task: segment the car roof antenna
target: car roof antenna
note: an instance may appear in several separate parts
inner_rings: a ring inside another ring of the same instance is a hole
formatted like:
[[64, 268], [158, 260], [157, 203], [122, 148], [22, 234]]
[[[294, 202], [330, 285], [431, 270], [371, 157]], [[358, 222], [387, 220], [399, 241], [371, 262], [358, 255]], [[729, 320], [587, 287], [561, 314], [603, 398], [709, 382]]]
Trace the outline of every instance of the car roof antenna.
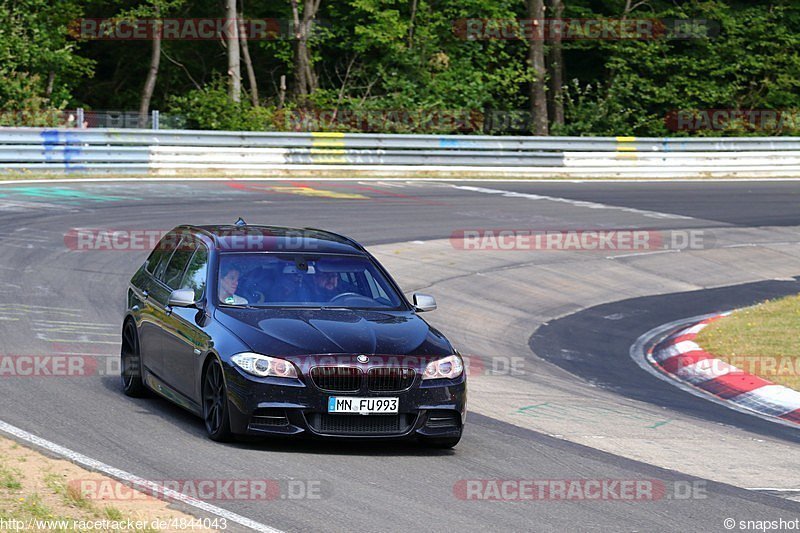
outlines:
[[239, 217], [235, 224], [236, 226], [240, 227], [245, 226], [247, 225], [243, 218]]

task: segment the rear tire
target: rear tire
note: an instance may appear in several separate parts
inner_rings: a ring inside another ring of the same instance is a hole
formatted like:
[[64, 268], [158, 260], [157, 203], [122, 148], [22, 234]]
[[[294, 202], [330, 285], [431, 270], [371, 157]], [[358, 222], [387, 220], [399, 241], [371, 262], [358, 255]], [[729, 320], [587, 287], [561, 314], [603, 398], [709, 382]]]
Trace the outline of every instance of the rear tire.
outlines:
[[234, 438], [230, 428], [230, 421], [228, 409], [228, 397], [221, 366], [215, 358], [208, 366], [203, 379], [202, 394], [203, 417], [207, 433], [210, 439], [219, 442], [228, 442]]
[[133, 321], [127, 321], [123, 328], [121, 354], [121, 379], [124, 394], [130, 397], [144, 397], [147, 393], [147, 389], [143, 382], [140, 347], [136, 327]]

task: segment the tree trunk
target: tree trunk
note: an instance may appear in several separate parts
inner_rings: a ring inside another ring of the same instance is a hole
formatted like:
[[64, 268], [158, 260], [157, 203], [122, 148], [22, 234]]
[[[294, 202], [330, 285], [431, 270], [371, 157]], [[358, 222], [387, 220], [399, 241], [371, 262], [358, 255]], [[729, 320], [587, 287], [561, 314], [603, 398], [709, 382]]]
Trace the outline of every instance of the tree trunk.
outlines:
[[250, 36], [247, 35], [245, 29], [244, 20], [243, 5], [242, 10], [239, 15], [238, 28], [242, 54], [245, 64], [247, 72], [250, 91], [251, 100], [253, 107], [259, 107], [259, 99], [257, 82], [249, 50], [248, 41]]
[[298, 0], [291, 0], [291, 4], [295, 34], [294, 49], [294, 85], [293, 92], [297, 100], [303, 100], [317, 88], [317, 78], [313, 68], [310, 50], [308, 43], [321, 0], [304, 0], [303, 6], [302, 19], [299, 10]]
[[[139, 110], [138, 125], [139, 128], [146, 128], [151, 100], [156, 83], [159, 70], [161, 51], [161, 28], [160, 23], [157, 23], [154, 32], [151, 53], [150, 65], [144, 86], [142, 90]], [[156, 18], [160, 17], [160, 11], [156, 5]]]
[[236, 20], [237, 18], [236, 0], [225, 0], [226, 4], [226, 13], [225, 38], [227, 49], [229, 84], [229, 97], [234, 102], [240, 102], [241, 98], [241, 77], [239, 33], [239, 26]]
[[[550, 101], [549, 112], [552, 125], [556, 125], [560, 126], [564, 124], [563, 87], [564, 73], [564, 69], [562, 49], [562, 36], [560, 31], [552, 31], [550, 38], [550, 56], [549, 67], [550, 75], [549, 80], [550, 84], [549, 97]], [[550, 0], [553, 18], [559, 21], [563, 18], [564, 8], [564, 4], [563, 0]], [[560, 27], [557, 23], [553, 28]]]
[[539, 22], [529, 44], [529, 60], [534, 78], [531, 84], [531, 92], [530, 96], [532, 117], [532, 130], [534, 135], [548, 135], [548, 120], [546, 86], [545, 48], [544, 37], [544, 0], [528, 0], [529, 18]]
[[410, 19], [408, 34], [408, 45], [409, 49], [413, 48], [414, 27], [415, 23], [415, 19], [417, 10], [418, 0], [412, 0]]

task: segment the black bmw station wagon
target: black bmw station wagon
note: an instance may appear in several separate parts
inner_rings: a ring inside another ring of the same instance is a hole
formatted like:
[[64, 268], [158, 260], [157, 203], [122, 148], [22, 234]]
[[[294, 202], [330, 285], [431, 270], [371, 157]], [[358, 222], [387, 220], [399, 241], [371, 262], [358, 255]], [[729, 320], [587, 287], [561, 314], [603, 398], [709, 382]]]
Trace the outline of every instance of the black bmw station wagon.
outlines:
[[417, 315], [437, 308], [433, 297], [416, 293], [411, 304], [379, 262], [353, 239], [322, 230], [247, 225], [241, 219], [233, 226], [180, 226], [167, 233], [130, 281], [122, 333], [122, 385], [127, 396], [140, 396], [151, 390], [202, 417], [211, 440], [225, 441], [237, 435], [302, 436], [337, 438], [415, 438], [433, 447], [454, 447], [460, 440], [466, 412], [466, 375], [462, 358], [442, 334]]

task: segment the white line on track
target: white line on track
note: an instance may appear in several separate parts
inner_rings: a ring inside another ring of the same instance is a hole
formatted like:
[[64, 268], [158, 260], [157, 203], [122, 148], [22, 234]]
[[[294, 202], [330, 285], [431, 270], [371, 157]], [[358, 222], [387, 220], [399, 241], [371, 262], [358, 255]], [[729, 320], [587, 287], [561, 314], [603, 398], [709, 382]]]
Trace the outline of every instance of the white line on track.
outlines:
[[488, 194], [500, 195], [509, 198], [523, 198], [533, 200], [542, 200], [554, 202], [565, 203], [572, 206], [593, 209], [601, 209], [614, 210], [637, 214], [650, 218], [665, 219], [678, 219], [691, 220], [691, 217], [669, 213], [663, 213], [659, 212], [592, 202], [529, 193], [525, 193], [480, 187], [453, 185], [453, 188], [463, 190]]
[[0, 420], [0, 431], [37, 446], [77, 464], [95, 471], [103, 473], [117, 480], [130, 483], [133, 488], [141, 487], [151, 493], [170, 500], [174, 500], [262, 533], [282, 533], [281, 531], [266, 525], [168, 488], [125, 471], [111, 466], [32, 434]]
[[672, 253], [680, 252], [681, 250], [677, 249], [675, 250], [664, 250], [645, 252], [641, 252], [625, 254], [611, 256], [607, 256], [606, 259], [616, 259], [633, 257], [653, 255], [659, 254]]

